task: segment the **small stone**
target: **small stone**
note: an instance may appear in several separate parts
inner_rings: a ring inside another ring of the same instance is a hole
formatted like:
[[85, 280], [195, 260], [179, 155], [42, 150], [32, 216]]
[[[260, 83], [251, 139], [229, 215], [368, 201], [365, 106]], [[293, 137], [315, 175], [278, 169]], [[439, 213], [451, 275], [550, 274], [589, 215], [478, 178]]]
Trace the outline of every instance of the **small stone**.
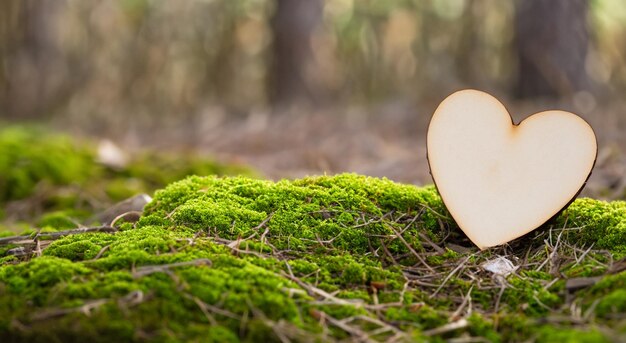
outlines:
[[565, 288], [570, 292], [573, 292], [592, 286], [602, 279], [600, 278], [602, 277], [580, 277], [576, 278], [567, 279]]

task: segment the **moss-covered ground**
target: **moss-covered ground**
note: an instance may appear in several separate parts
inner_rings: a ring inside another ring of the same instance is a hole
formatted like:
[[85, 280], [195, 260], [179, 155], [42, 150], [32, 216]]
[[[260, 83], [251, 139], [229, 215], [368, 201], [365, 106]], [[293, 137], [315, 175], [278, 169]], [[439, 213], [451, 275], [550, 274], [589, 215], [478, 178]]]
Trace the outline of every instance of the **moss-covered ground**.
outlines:
[[23, 221], [39, 223], [43, 216], [68, 217], [75, 221], [83, 220], [116, 202], [141, 193], [150, 193], [188, 175], [254, 175], [251, 169], [238, 165], [221, 164], [205, 158], [169, 153], [145, 152], [133, 155], [131, 159], [122, 166], [112, 166], [100, 163], [95, 142], [72, 139], [68, 136], [52, 133], [43, 128], [35, 127], [10, 126], [0, 130], [0, 220], [14, 224]]
[[[480, 251], [472, 245], [451, 220], [434, 188], [399, 184], [386, 180], [350, 174], [274, 182], [245, 177], [191, 176], [157, 191], [139, 219], [107, 226], [76, 227], [76, 218], [66, 215], [83, 205], [76, 200], [44, 206], [45, 229], [34, 219], [21, 236], [0, 238], [0, 342], [132, 341], [263, 342], [315, 341], [470, 342], [620, 342], [626, 338], [626, 220], [626, 203], [578, 199], [551, 223], [505, 246]], [[81, 170], [90, 171], [90, 162], [78, 163], [74, 176], [64, 179], [46, 171], [33, 176], [29, 191], [12, 190], [20, 176], [0, 184], [5, 203], [35, 196], [43, 180], [54, 190], [76, 182], [77, 189], [88, 189], [91, 181], [105, 186], [111, 182], [123, 183], [124, 177], [94, 168], [95, 176], [83, 177]], [[516, 268], [509, 275], [501, 275], [485, 270], [484, 263], [506, 257]], [[11, 164], [0, 165], [10, 175], [17, 173]]]

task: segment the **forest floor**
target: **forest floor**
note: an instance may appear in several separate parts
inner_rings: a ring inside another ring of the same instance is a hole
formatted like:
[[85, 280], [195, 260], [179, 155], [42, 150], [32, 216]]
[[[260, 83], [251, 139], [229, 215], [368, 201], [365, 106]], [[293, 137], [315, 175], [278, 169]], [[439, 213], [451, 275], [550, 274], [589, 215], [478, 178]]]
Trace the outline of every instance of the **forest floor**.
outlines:
[[[226, 114], [224, 110], [217, 108], [207, 109], [203, 114], [184, 120], [176, 119], [152, 121], [134, 126], [115, 122], [109, 133], [121, 147], [139, 148], [146, 147], [159, 150], [194, 151], [216, 158], [226, 163], [235, 162], [249, 165], [267, 178], [274, 180], [307, 176], [351, 172], [378, 177], [386, 177], [397, 182], [425, 185], [432, 183], [426, 159], [426, 133], [430, 117], [437, 105], [436, 101], [418, 105], [403, 102], [397, 102], [371, 108], [357, 107], [342, 107], [311, 109], [301, 108], [275, 113], [265, 110], [250, 111], [244, 114]], [[605, 199], [618, 199], [626, 196], [626, 117], [621, 111], [622, 103], [612, 103], [604, 107], [596, 106], [580, 115], [592, 124], [598, 137], [599, 153], [595, 168], [582, 195]], [[529, 115], [549, 108], [559, 108], [581, 113], [573, 103], [517, 103], [513, 105], [510, 110], [516, 123]], [[102, 136], [101, 127], [97, 127], [94, 134]], [[137, 127], [127, 130], [119, 128]], [[86, 130], [78, 129], [83, 135]]]
[[[408, 183], [429, 183], [423, 143], [427, 117], [397, 115], [395, 109], [385, 115], [367, 116], [357, 113], [333, 116], [328, 113], [298, 116], [253, 114], [247, 117], [189, 123], [167, 131], [151, 130], [134, 144], [154, 147], [119, 165], [106, 160], [95, 143], [21, 127], [0, 130], [0, 247], [0, 338], [9, 341], [64, 341], [70, 339], [97, 341], [314, 341], [395, 342], [432, 341], [480, 342], [521, 341], [621, 342], [626, 332], [625, 310], [626, 202], [578, 199], [553, 222], [510, 244], [481, 251], [468, 241], [449, 216], [434, 187], [414, 187]], [[610, 179], [603, 172], [621, 164], [619, 150], [603, 148], [597, 173], [603, 183]], [[403, 183], [351, 174], [313, 177], [277, 182], [262, 180], [344, 171], [385, 176]], [[142, 207], [149, 198], [140, 195], [141, 207], [112, 203], [143, 193], [155, 197], [142, 213]], [[188, 155], [189, 149], [218, 157], [221, 163]], [[194, 177], [174, 182], [190, 175], [252, 175], [232, 178]], [[112, 139], [124, 151], [133, 140]], [[617, 197], [618, 188], [610, 187], [604, 193]], [[263, 176], [245, 168], [241, 162], [259, 169]]]

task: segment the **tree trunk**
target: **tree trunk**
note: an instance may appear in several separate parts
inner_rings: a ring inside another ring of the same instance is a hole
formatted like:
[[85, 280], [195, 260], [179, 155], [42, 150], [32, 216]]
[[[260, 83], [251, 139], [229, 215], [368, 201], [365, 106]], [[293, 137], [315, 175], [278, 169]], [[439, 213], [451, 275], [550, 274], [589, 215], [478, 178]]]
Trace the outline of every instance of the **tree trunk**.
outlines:
[[273, 51], [271, 71], [269, 77], [270, 84], [269, 91], [269, 98], [271, 103], [276, 106], [290, 105], [296, 102], [313, 102], [316, 97], [316, 92], [307, 73], [312, 61], [312, 54], [311, 39], [314, 32], [321, 22], [323, 0], [276, 0], [276, 9], [271, 23], [273, 32]]
[[9, 116], [11, 112], [9, 108], [11, 106], [10, 81], [11, 74], [9, 68], [10, 63], [12, 59], [12, 55], [23, 39], [22, 34], [23, 20], [21, 20], [22, 5], [22, 1], [0, 1], [0, 118]]
[[589, 29], [587, 23], [588, 0], [523, 0], [517, 2], [515, 21], [515, 45], [518, 58], [518, 76], [516, 93], [519, 98], [545, 97], [554, 98], [570, 95], [578, 91], [590, 89], [590, 83], [585, 68], [585, 61], [588, 49]]
[[0, 104], [7, 117], [15, 119], [32, 119], [48, 114], [50, 107], [55, 105], [63, 91], [63, 71], [59, 51], [55, 41], [53, 22], [57, 17], [58, 10], [66, 4], [64, 0], [47, 0], [43, 1], [25, 0], [9, 0], [0, 5], [0, 29], [0, 66], [3, 70], [0, 74]]

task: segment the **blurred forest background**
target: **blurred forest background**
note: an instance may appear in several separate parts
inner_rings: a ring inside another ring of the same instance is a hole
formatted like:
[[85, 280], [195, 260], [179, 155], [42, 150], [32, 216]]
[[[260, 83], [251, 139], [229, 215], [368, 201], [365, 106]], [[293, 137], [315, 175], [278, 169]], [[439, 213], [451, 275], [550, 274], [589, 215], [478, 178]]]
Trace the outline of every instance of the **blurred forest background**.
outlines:
[[179, 151], [196, 151], [226, 161], [245, 162], [271, 178], [351, 171], [407, 182], [430, 183], [425, 157], [425, 129], [432, 112], [445, 96], [464, 87], [486, 90], [501, 98], [518, 121], [537, 111], [556, 107], [577, 113], [593, 123], [602, 147], [590, 189], [611, 189], [624, 192], [626, 167], [621, 153], [626, 147], [626, 68], [626, 2], [619, 0], [536, 0], [514, 1], [484, 0], [193, 0], [182, 1], [136, 0], [87, 1], [79, 0], [4, 0], [0, 2], [0, 117], [3, 122], [40, 122], [76, 135], [110, 139], [125, 151], [149, 148]]

